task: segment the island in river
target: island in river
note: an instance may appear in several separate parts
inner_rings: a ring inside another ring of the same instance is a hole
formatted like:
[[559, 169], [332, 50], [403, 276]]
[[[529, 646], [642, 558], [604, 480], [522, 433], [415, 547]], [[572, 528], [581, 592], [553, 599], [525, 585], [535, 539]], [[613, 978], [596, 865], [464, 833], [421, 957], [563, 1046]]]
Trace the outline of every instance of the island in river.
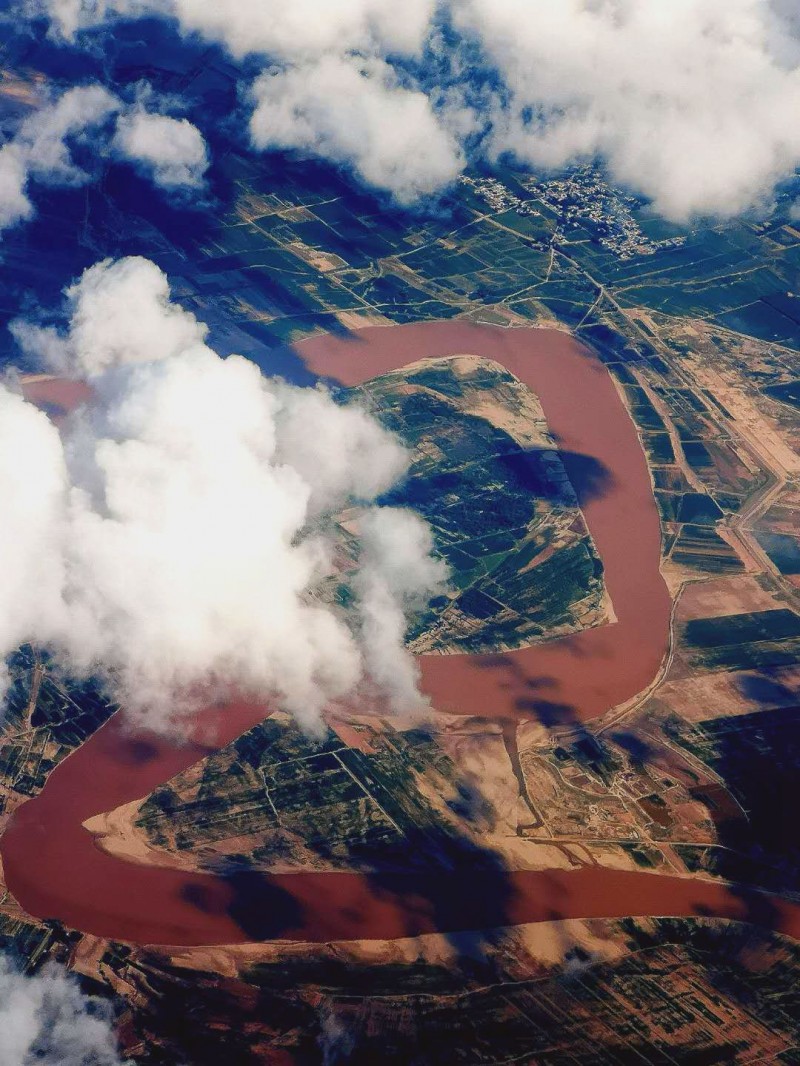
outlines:
[[[750, 921], [800, 936], [800, 911], [792, 902], [741, 883], [641, 871], [649, 856], [636, 835], [614, 842], [629, 864], [599, 862], [565, 834], [548, 842], [527, 767], [544, 733], [566, 770], [583, 761], [582, 786], [591, 794], [591, 775], [615, 774], [623, 737], [590, 732], [587, 722], [606, 730], [657, 682], [668, 659], [673, 602], [661, 571], [661, 531], [651, 478], [635, 425], [606, 367], [563, 332], [430, 324], [360, 331], [348, 339], [314, 338], [299, 346], [300, 356], [314, 373], [351, 388], [399, 368], [409, 360], [440, 360], [470, 352], [499, 365], [534, 392], [583, 517], [579, 537], [602, 564], [604, 591], [591, 613], [556, 639], [503, 652], [420, 656], [422, 686], [436, 710], [428, 727], [403, 735], [376, 712], [332, 723], [331, 737], [310, 756], [320, 765], [317, 778], [350, 776], [362, 790], [361, 807], [370, 801], [398, 831], [393, 837], [382, 824], [350, 870], [320, 852], [303, 870], [266, 843], [261, 854], [208, 847], [214, 837], [165, 840], [164, 826], [182, 819], [181, 775], [203, 774], [222, 757], [227, 791], [233, 779], [252, 789], [253, 777], [296, 786], [297, 758], [276, 756], [275, 730], [288, 734], [286, 749], [304, 742], [265, 708], [237, 702], [208, 710], [200, 742], [176, 746], [154, 737], [131, 737], [115, 716], [53, 770], [39, 795], [16, 810], [0, 843], [6, 883], [27, 912], [98, 937], [135, 944], [214, 945], [279, 940], [312, 942], [388, 940], [548, 922], [632, 916], [706, 915]], [[514, 791], [503, 825], [484, 794], [497, 798], [497, 781], [483, 781], [474, 764], [479, 750], [485, 748], [484, 769], [493, 774], [505, 762], [505, 792]], [[112, 812], [126, 806], [145, 836], [145, 851], [125, 856], [126, 838]], [[670, 760], [669, 771], [696, 804], [688, 756]], [[659, 825], [666, 803], [656, 790], [640, 797], [640, 809]], [[414, 762], [424, 750], [429, 760], [415, 798], [402, 802], [396, 794], [420, 782]], [[548, 442], [517, 444], [528, 465]], [[513, 841], [493, 847], [513, 820]], [[39, 398], [59, 404], [57, 384]], [[200, 807], [210, 808], [213, 793], [206, 789]], [[643, 761], [633, 749], [628, 765]], [[436, 782], [446, 786], [434, 800]]]
[[[148, 863], [131, 864], [97, 846], [83, 823], [91, 818], [138, 799], [266, 717], [268, 708], [236, 703], [210, 709], [202, 733], [217, 736], [211, 748], [129, 735], [115, 717], [52, 772], [40, 795], [16, 811], [0, 843], [7, 885], [26, 910], [92, 934], [135, 943], [214, 944], [280, 938], [306, 940], [387, 939], [549, 919], [706, 912], [725, 917], [746, 916], [753, 894], [715, 884], [588, 866], [568, 871], [517, 871], [461, 848], [455, 868], [444, 840], [438, 842], [444, 862], [441, 869], [272, 873], [256, 870], [196, 874]], [[661, 532], [648, 467], [633, 423], [605, 367], [564, 333], [532, 330], [507, 332], [468, 325], [431, 324], [364, 331], [350, 339], [313, 339], [299, 348], [304, 361], [316, 374], [350, 386], [400, 367], [408, 356], [438, 358], [470, 351], [497, 362], [537, 394], [601, 561], [615, 621], [539, 645], [500, 654], [422, 656], [420, 685], [438, 714], [482, 719], [500, 725], [513, 768], [524, 786], [517, 740], [517, 727], [526, 722], [572, 725], [609, 713], [653, 683], [668, 648], [671, 600], [660, 570]], [[800, 912], [789, 903], [763, 900], [777, 927], [800, 933]], [[473, 887], [467, 898], [458, 893], [457, 884], [466, 871]]]

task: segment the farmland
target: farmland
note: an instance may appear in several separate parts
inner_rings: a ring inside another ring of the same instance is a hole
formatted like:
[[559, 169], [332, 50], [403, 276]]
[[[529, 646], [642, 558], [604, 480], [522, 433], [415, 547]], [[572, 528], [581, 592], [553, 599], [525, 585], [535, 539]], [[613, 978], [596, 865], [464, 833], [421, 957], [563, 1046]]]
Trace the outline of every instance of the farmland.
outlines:
[[[639, 693], [586, 722], [551, 698], [546, 676], [527, 693], [526, 713], [504, 725], [486, 712], [406, 722], [336, 710], [317, 739], [280, 713], [89, 827], [109, 852], [182, 872], [268, 878], [292, 871], [401, 871], [445, 864], [467, 883], [470, 869], [495, 877], [497, 928], [370, 943], [270, 944], [174, 950], [125, 945], [25, 915], [8, 891], [0, 904], [0, 938], [35, 972], [48, 958], [67, 960], [91, 990], [121, 995], [127, 1045], [145, 1066], [178, 1062], [186, 1049], [159, 1003], [192, 1021], [192, 1062], [213, 1063], [226, 1053], [245, 1063], [285, 1052], [312, 1063], [334, 1012], [355, 1036], [348, 1062], [406, 1062], [421, 1046], [429, 1063], [681, 1061], [732, 1061], [796, 1061], [796, 945], [770, 929], [769, 908], [746, 892], [764, 887], [791, 903], [800, 900], [800, 854], [795, 826], [800, 674], [800, 422], [800, 229], [789, 209], [794, 190], [782, 190], [767, 217], [673, 225], [591, 165], [556, 174], [532, 173], [505, 160], [489, 173], [473, 166], [437, 205], [403, 213], [324, 165], [283, 155], [254, 156], [237, 143], [224, 143], [213, 209], [167, 206], [112, 162], [89, 188], [43, 189], [38, 218], [4, 236], [0, 318], [5, 323], [35, 300], [51, 307], [61, 286], [101, 254], [150, 256], [169, 276], [175, 298], [207, 324], [216, 350], [243, 353], [265, 370], [305, 384], [317, 379], [289, 345], [327, 334], [352, 341], [363, 327], [429, 322], [553, 328], [587, 343], [605, 365], [642, 444], [660, 522], [661, 570], [673, 602], [667, 655]], [[410, 449], [409, 475], [387, 502], [413, 507], [431, 521], [436, 551], [450, 566], [450, 585], [414, 620], [408, 643], [419, 654], [503, 653], [611, 630], [615, 607], [564, 460], [535, 392], [475, 350], [422, 364], [412, 345], [404, 368], [334, 392], [339, 400], [363, 404]], [[95, 685], [78, 683], [54, 669], [42, 649], [25, 646], [13, 659], [0, 762], [0, 815], [8, 820], [115, 711]], [[742, 919], [561, 919], [502, 928], [509, 872], [565, 875], [592, 869], [733, 887], [746, 909]], [[213, 108], [232, 94], [225, 58], [215, 53], [171, 73], [175, 92], [191, 85]], [[358, 514], [336, 515], [343, 573], [354, 550]], [[4, 62], [35, 68], [45, 46], [29, 40]], [[5, 329], [0, 348], [3, 361], [21, 361]], [[135, 76], [148, 73], [140, 45], [131, 43]], [[323, 594], [346, 596], [337, 578]]]

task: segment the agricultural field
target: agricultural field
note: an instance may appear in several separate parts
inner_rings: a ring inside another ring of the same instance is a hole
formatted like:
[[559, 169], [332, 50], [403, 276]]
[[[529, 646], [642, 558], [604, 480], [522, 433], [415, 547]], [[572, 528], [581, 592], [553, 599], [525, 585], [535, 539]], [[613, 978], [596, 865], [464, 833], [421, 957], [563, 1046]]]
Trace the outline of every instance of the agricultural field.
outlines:
[[[255, 156], [238, 143], [224, 142], [214, 200], [200, 207], [153, 198], [135, 173], [103, 162], [102, 179], [86, 187], [44, 188], [35, 220], [3, 237], [0, 327], [26, 308], [57, 304], [62, 286], [102, 255], [147, 255], [169, 276], [174, 299], [209, 325], [209, 342], [222, 354], [242, 353], [266, 372], [303, 385], [317, 382], [293, 346], [320, 333], [355, 338], [362, 327], [441, 320], [562, 330], [588, 346], [606, 368], [639, 438], [660, 524], [660, 568], [673, 602], [665, 657], [645, 689], [587, 722], [551, 698], [552, 677], [522, 677], [528, 696], [516, 715], [426, 713], [408, 720], [332, 708], [320, 735], [309, 735], [280, 711], [136, 800], [86, 822], [99, 848], [119, 858], [272, 890], [276, 909], [289, 905], [276, 878], [299, 871], [357, 871], [383, 891], [396, 873], [443, 868], [466, 884], [478, 870], [498, 896], [493, 928], [345, 943], [258, 942], [265, 928], [256, 917], [250, 945], [159, 949], [115, 942], [26, 915], [5, 888], [0, 899], [0, 940], [33, 974], [49, 960], [67, 961], [92, 994], [121, 997], [125, 1045], [143, 1066], [173, 1066], [188, 1049], [169, 1018], [192, 1019], [191, 1062], [318, 1062], [332, 1025], [344, 1017], [353, 1040], [344, 1061], [406, 1064], [420, 1045], [429, 1064], [679, 1062], [797, 1062], [797, 941], [776, 931], [772, 898], [800, 906], [797, 767], [800, 753], [800, 226], [790, 209], [797, 185], [780, 190], [768, 218], [669, 224], [593, 165], [537, 174], [507, 161], [491, 169], [469, 168], [439, 203], [404, 212], [321, 163], [286, 155]], [[412, 652], [437, 656], [504, 653], [610, 629], [616, 620], [602, 565], [539, 398], [506, 370], [470, 351], [422, 363], [410, 348], [406, 367], [333, 394], [374, 414], [409, 450], [409, 472], [383, 502], [413, 508], [430, 522], [436, 554], [449, 565], [448, 585], [414, 620], [407, 639]], [[10, 662], [7, 711], [0, 727], [0, 817], [4, 824], [115, 711], [96, 686], [62, 676], [41, 649], [25, 645]], [[560, 916], [512, 927], [506, 923], [510, 872], [566, 875], [589, 870], [729, 889], [749, 906], [736, 920], [709, 917], [596, 919]], [[217, 51], [188, 63], [175, 56], [172, 90], [188, 85], [214, 108], [236, 102], [230, 65]], [[356, 509], [335, 515], [339, 569], [320, 596], [344, 606], [359, 532]], [[49, 45], [30, 40], [3, 58], [9, 67], [34, 69]], [[25, 80], [11, 80], [1, 122], [25, 106]], [[121, 34], [131, 76], [147, 76], [149, 59]], [[27, 368], [8, 330], [0, 328], [0, 359]]]
[[447, 562], [451, 574], [447, 593], [416, 621], [410, 640], [415, 652], [507, 650], [605, 621], [602, 568], [580, 512], [575, 494], [536, 397], [509, 373], [485, 360], [463, 358], [430, 362], [374, 380], [354, 392], [411, 450], [411, 465], [404, 484], [385, 501], [412, 508], [430, 522], [439, 555]]

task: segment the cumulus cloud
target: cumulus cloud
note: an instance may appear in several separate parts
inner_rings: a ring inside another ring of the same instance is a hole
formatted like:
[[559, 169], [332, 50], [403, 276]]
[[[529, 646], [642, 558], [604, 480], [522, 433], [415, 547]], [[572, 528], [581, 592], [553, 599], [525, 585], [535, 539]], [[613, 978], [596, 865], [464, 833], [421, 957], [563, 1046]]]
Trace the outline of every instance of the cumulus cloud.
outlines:
[[397, 706], [414, 706], [418, 677], [416, 662], [404, 652], [403, 638], [407, 625], [407, 614], [421, 609], [432, 594], [443, 587], [447, 574], [445, 563], [432, 557], [433, 542], [429, 526], [414, 512], [393, 508], [372, 508], [361, 522], [362, 565], [356, 579], [366, 654], [370, 675], [383, 690], [392, 693]]
[[158, 185], [169, 190], [181, 187], [191, 188], [200, 186], [209, 164], [206, 144], [199, 129], [185, 118], [177, 118], [136, 109], [119, 117], [112, 147], [119, 156], [134, 163]]
[[74, 162], [70, 150], [70, 140], [79, 140], [104, 121], [121, 106], [116, 97], [101, 85], [85, 85], [67, 90], [54, 101], [26, 118], [14, 139], [15, 146], [25, 154], [29, 173], [45, 183], [80, 184], [87, 179], [87, 174]]
[[109, 5], [103, 0], [93, 3], [88, 0], [23, 0], [22, 9], [30, 18], [45, 15], [50, 19], [54, 33], [68, 40], [72, 39], [79, 30], [101, 24], [110, 16]]
[[0, 560], [2, 568], [2, 599], [9, 607], [0, 611], [0, 653], [3, 657], [27, 639], [26, 634], [40, 632], [50, 637], [56, 633], [61, 616], [61, 590], [64, 580], [64, 564], [60, 553], [52, 550], [53, 533], [64, 519], [64, 489], [66, 469], [62, 446], [55, 428], [42, 413], [5, 387], [0, 387], [0, 483], [8, 494], [4, 506], [4, 519], [0, 526]]
[[0, 232], [30, 217], [33, 212], [33, 206], [27, 194], [28, 171], [25, 154], [15, 144], [8, 144], [0, 148]]
[[314, 63], [265, 73], [252, 86], [255, 105], [250, 124], [251, 138], [257, 148], [303, 149], [332, 161], [352, 167], [364, 183], [391, 191], [399, 202], [409, 204], [453, 182], [463, 167], [463, 156], [455, 137], [438, 118], [426, 93], [400, 85], [392, 68], [382, 60], [326, 55]]
[[387, 447], [387, 437], [372, 417], [356, 406], [343, 407], [332, 404], [327, 390], [294, 388], [277, 381], [272, 386], [280, 402], [277, 458], [297, 472], [309, 488], [308, 513], [314, 517], [331, 510], [348, 494], [365, 501], [376, 498], [403, 475], [407, 466], [406, 452], [397, 446]]
[[734, 214], [760, 203], [800, 164], [800, 125], [791, 117], [800, 114], [800, 73], [795, 26], [786, 21], [779, 33], [773, 5], [767, 0], [730, 0], [725, 4], [680, 0], [666, 5], [658, 0], [560, 0], [532, 5], [523, 0], [466, 0], [453, 8], [458, 27], [479, 41], [491, 65], [501, 73], [507, 95], [491, 109], [490, 149], [495, 153], [509, 150], [533, 166], [558, 167], [579, 159], [603, 158], [614, 178], [643, 192], [663, 214], [683, 221], [695, 214]]
[[198, 33], [211, 40], [221, 42], [235, 57], [261, 53], [282, 58], [317, 56], [330, 51], [349, 51], [412, 54], [422, 46], [436, 8], [436, 0], [408, 0], [402, 6], [382, 0], [328, 0], [323, 5], [317, 0], [295, 0], [290, 4], [276, 0], [85, 0], [28, 0], [28, 10], [48, 14], [55, 30], [64, 38], [71, 39], [82, 30], [105, 24], [116, 18], [134, 18], [144, 15], [160, 15], [177, 19], [184, 33]]
[[[490, 160], [507, 151], [536, 168], [558, 168], [591, 158], [605, 162], [612, 176], [651, 199], [659, 212], [680, 221], [698, 214], [730, 215], [768, 202], [777, 184], [793, 175], [800, 162], [800, 20], [792, 0], [535, 0], [415, 0], [399, 5], [388, 0], [298, 0], [290, 5], [267, 0], [37, 0], [60, 33], [67, 36], [114, 18], [160, 13], [176, 19], [181, 29], [221, 43], [236, 57], [262, 53], [269, 70], [255, 82], [251, 133], [256, 146], [300, 148], [353, 168], [363, 180], [393, 193], [403, 202], [446, 186], [464, 160], [463, 142]], [[450, 63], [434, 65], [424, 60], [424, 49], [444, 40]], [[472, 93], [476, 76], [483, 79], [484, 92]], [[472, 100], [470, 106], [441, 106], [455, 100]]]
[[[100, 676], [129, 715], [153, 729], [169, 729], [207, 699], [233, 691], [268, 700], [293, 712], [305, 727], [315, 728], [327, 703], [353, 694], [366, 679], [376, 684], [394, 710], [419, 705], [413, 664], [403, 645], [407, 611], [423, 602], [442, 578], [441, 566], [428, 557], [432, 542], [425, 526], [404, 512], [375, 508], [375, 501], [404, 472], [407, 455], [395, 439], [360, 409], [340, 405], [324, 390], [304, 390], [264, 378], [253, 364], [236, 355], [223, 361], [205, 342], [206, 327], [170, 300], [167, 280], [153, 263], [135, 258], [99, 263], [67, 290], [69, 325], [61, 331], [16, 323], [13, 330], [24, 349], [91, 383], [94, 399], [56, 431], [41, 413], [5, 387], [0, 402], [10, 414], [0, 422], [0, 492], [10, 496], [0, 541], [0, 573], [11, 572], [0, 593], [0, 651], [6, 655], [25, 639], [45, 643], [74, 674]], [[348, 612], [321, 598], [322, 584], [336, 575], [334, 513], [351, 506], [363, 507], [365, 535], [350, 578], [362, 608]]]
[[53, 372], [77, 378], [92, 378], [113, 367], [132, 363], [165, 361], [184, 353], [205, 350], [206, 326], [171, 300], [168, 278], [153, 262], [137, 257], [130, 257], [113, 263], [103, 261], [87, 269], [79, 280], [65, 289], [68, 328], [42, 327], [19, 319], [10, 327], [22, 349], [43, 360]]
[[125, 1066], [120, 1056], [108, 1006], [103, 1000], [85, 996], [74, 979], [58, 966], [49, 965], [36, 975], [28, 976], [16, 969], [7, 958], [0, 958], [0, 1061], [6, 1066]]
[[[118, 97], [100, 85], [90, 84], [69, 89], [39, 108], [24, 120], [12, 139], [0, 148], [0, 232], [33, 216], [35, 209], [28, 192], [32, 182], [60, 186], [83, 185], [93, 177], [74, 160], [73, 149], [81, 144], [91, 149], [90, 156], [96, 160], [110, 146], [118, 157], [134, 164], [158, 185], [167, 189], [199, 187], [208, 166], [208, 156], [204, 139], [197, 128], [184, 118], [178, 119], [148, 110], [139, 103], [127, 108]], [[111, 129], [105, 129], [116, 114], [116, 130], [110, 145]]]
[[238, 0], [234, 3], [216, 3], [211, 0], [172, 0], [174, 14], [185, 29], [222, 42], [235, 55], [265, 53], [282, 57], [315, 56], [334, 50], [408, 54], [415, 53], [421, 46], [436, 8], [436, 0], [408, 0], [400, 5], [381, 0], [330, 0], [322, 5], [316, 0], [295, 0], [291, 5], [278, 0]]
[[101, 86], [91, 85], [72, 88], [28, 117], [21, 125], [14, 138], [0, 149], [0, 231], [32, 216], [34, 209], [28, 195], [28, 187], [31, 180], [51, 185], [78, 185], [88, 180], [89, 176], [73, 159], [70, 146], [103, 124], [120, 107], [116, 98]]

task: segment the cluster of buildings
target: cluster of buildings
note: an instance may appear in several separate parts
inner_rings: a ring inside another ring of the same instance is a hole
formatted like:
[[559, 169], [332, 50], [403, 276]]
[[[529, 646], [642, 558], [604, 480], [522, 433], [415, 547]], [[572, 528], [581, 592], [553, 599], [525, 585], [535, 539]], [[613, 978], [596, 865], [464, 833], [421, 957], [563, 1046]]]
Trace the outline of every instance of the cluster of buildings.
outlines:
[[459, 183], [470, 187], [496, 212], [511, 210], [522, 216], [538, 214], [534, 201], [544, 204], [557, 214], [558, 224], [554, 236], [556, 242], [568, 239], [569, 230], [588, 225], [593, 231], [593, 236], [599, 244], [623, 260], [654, 254], [657, 250], [679, 247], [687, 240], [681, 235], [658, 241], [650, 240], [642, 230], [633, 213], [637, 203], [636, 199], [608, 185], [594, 165], [587, 165], [575, 169], [560, 177], [545, 181], [532, 178], [522, 181], [531, 194], [531, 200], [524, 200], [511, 191], [497, 178], [476, 178], [463, 175]]
[[465, 175], [459, 179], [459, 183], [471, 187], [486, 202], [493, 211], [515, 210], [520, 215], [532, 215], [537, 213], [530, 203], [522, 200], [508, 189], [502, 182], [495, 178], [474, 178]]
[[644, 234], [633, 213], [637, 203], [636, 199], [608, 185], [595, 166], [587, 165], [576, 169], [559, 178], [541, 182], [534, 179], [526, 183], [530, 191], [557, 213], [562, 223], [575, 227], [588, 224], [596, 230], [599, 244], [624, 260], [637, 256], [650, 255], [661, 249], [681, 246], [687, 240], [683, 235], [656, 242], [651, 240]]

